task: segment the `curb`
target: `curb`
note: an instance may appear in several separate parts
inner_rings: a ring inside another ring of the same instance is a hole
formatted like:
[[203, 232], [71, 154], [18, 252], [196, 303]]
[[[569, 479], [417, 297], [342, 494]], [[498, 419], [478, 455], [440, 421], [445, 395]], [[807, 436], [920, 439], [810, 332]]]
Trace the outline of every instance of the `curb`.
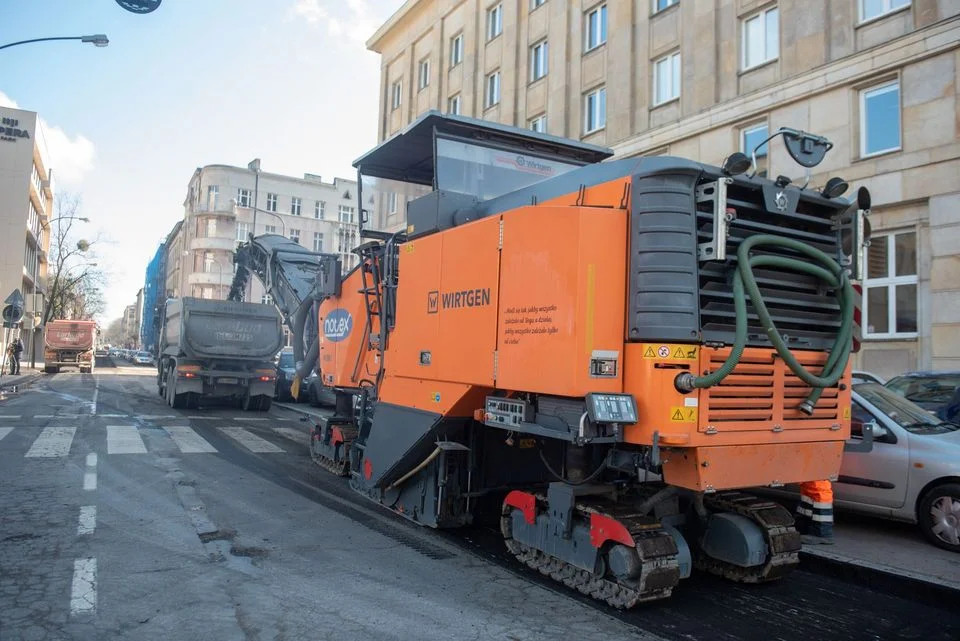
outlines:
[[867, 587], [873, 590], [939, 608], [955, 608], [960, 598], [960, 587], [938, 582], [915, 573], [900, 571], [877, 564], [837, 556], [827, 553], [802, 550], [799, 554], [801, 564], [799, 569], [836, 578]]
[[35, 372], [29, 374], [13, 377], [15, 380], [4, 381], [1, 377], [0, 380], [0, 389], [4, 389], [9, 387], [23, 385], [33, 381], [41, 376], [41, 372]]

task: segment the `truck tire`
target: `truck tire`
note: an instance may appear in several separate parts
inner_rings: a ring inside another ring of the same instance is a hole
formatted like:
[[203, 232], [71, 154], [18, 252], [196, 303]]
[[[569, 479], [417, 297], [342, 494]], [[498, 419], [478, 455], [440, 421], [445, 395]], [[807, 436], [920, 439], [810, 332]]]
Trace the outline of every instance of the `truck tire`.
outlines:
[[242, 406], [244, 411], [267, 411], [270, 409], [272, 402], [272, 398], [268, 395], [259, 395], [249, 396], [250, 395], [244, 397]]
[[51, 366], [45, 366], [44, 368], [44, 372], [48, 374], [54, 374], [58, 372], [58, 368]]

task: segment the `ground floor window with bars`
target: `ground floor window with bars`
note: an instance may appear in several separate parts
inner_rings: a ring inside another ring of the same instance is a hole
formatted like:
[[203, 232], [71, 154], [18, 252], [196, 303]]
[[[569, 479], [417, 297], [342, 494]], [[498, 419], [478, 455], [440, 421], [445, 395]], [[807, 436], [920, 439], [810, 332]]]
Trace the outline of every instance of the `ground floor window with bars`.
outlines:
[[863, 325], [865, 338], [912, 338], [917, 336], [918, 283], [917, 262], [917, 234], [913, 231], [873, 234], [869, 249], [863, 299], [864, 320]]

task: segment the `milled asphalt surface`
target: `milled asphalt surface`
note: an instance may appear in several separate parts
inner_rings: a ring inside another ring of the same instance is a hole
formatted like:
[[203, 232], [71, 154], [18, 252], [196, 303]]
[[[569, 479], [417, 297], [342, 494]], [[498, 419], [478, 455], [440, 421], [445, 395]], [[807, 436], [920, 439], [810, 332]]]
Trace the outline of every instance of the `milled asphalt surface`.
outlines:
[[[48, 376], [0, 396], [0, 639], [13, 639], [364, 639], [792, 639], [960, 639], [959, 609], [936, 607], [801, 570], [772, 586], [744, 586], [701, 575], [683, 582], [672, 598], [622, 613], [590, 601], [522, 567], [509, 557], [495, 532], [480, 528], [442, 533], [413, 526], [353, 493], [344, 482], [315, 467], [305, 450], [308, 426], [280, 406], [263, 415], [224, 407], [187, 411], [172, 410], [158, 397], [150, 368], [99, 368], [95, 376], [70, 373]], [[77, 428], [64, 456], [26, 457], [47, 432], [49, 452], [63, 446], [63, 433], [46, 429]], [[83, 533], [83, 516], [96, 510], [94, 531]], [[178, 445], [171, 435], [201, 439]]]

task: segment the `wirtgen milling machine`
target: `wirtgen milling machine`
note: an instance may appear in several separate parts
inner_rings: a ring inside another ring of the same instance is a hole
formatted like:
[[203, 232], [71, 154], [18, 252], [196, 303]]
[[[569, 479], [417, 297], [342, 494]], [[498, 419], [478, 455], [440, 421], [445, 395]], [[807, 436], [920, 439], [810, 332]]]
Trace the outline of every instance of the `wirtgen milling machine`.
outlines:
[[[695, 567], [738, 581], [759, 582], [779, 578], [797, 565], [800, 540], [788, 510], [740, 490], [836, 477], [850, 426], [850, 355], [855, 305], [851, 281], [860, 265], [867, 194], [861, 190], [859, 206], [838, 198], [847, 187], [839, 178], [816, 190], [748, 174], [750, 159], [735, 153], [719, 168], [670, 156], [600, 162], [612, 154], [606, 149], [496, 124], [430, 112], [358, 160], [361, 206], [404, 229], [395, 235], [365, 231], [359, 266], [340, 280], [332, 268], [318, 287], [319, 367], [324, 383], [342, 394], [336, 416], [316, 427], [310, 449], [321, 466], [348, 476], [355, 490], [418, 523], [435, 527], [461, 527], [494, 510], [508, 548], [520, 561], [580, 591], [620, 608], [666, 596]], [[803, 132], [780, 130], [791, 157], [809, 169], [821, 160], [831, 143]]]

